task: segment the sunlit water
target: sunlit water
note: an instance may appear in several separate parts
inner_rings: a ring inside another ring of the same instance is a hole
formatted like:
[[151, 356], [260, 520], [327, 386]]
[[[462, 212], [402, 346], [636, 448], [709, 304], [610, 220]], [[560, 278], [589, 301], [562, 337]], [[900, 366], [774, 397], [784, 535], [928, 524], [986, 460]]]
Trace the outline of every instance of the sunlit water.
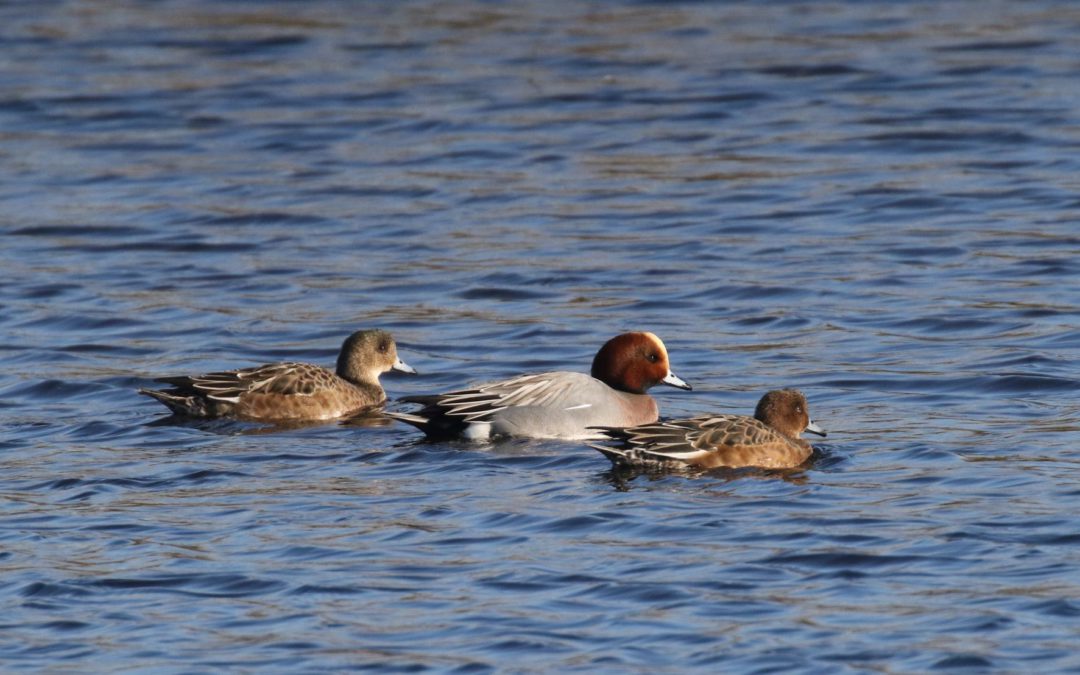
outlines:
[[[836, 3], [205, 3], [36, 2], [0, 4], [0, 327], [0, 495], [0, 664], [4, 670], [313, 671], [347, 667], [447, 671], [919, 671], [960, 668], [1023, 672], [1080, 669], [1080, 374], [1080, 8], [1066, 2]], [[654, 330], [668, 343], [674, 370], [696, 389], [655, 391], [664, 415], [750, 411], [764, 389], [798, 385], [830, 435], [810, 469], [785, 478], [751, 471], [690, 477], [614, 475], [601, 455], [574, 443], [515, 441], [489, 447], [421, 442], [413, 428], [377, 419], [280, 431], [233, 423], [175, 424], [135, 390], [155, 377], [291, 359], [330, 364], [348, 332], [373, 325], [391, 330], [420, 377], [385, 377], [390, 396], [436, 391], [538, 369], [585, 369], [600, 343], [623, 329]]]

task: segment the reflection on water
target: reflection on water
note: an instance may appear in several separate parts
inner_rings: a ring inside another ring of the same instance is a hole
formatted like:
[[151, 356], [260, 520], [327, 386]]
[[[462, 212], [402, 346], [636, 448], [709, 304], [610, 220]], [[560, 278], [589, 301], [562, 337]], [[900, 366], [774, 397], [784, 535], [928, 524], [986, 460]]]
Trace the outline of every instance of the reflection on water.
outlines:
[[147, 427], [166, 427], [171, 426], [187, 428], [224, 435], [246, 434], [251, 435], [282, 433], [329, 425], [359, 428], [389, 427], [394, 421], [379, 412], [366, 412], [359, 415], [343, 419], [326, 421], [318, 420], [285, 420], [266, 422], [256, 422], [243, 420], [221, 419], [204, 419], [173, 415], [165, 415], [146, 423]]
[[[199, 3], [11, 4], [0, 6], [0, 37], [7, 67], [0, 93], [0, 317], [3, 589], [9, 608], [0, 646], [7, 669], [331, 669], [369, 665], [401, 670], [812, 669], [1061, 671], [1080, 667], [1073, 646], [1080, 587], [1070, 564], [1077, 537], [1080, 312], [1075, 90], [1080, 12], [1068, 3], [450, 3]], [[767, 388], [800, 387], [831, 436], [805, 471], [638, 475], [614, 471], [600, 454], [572, 443], [519, 440], [493, 446], [430, 442], [379, 415], [294, 428], [171, 419], [135, 392], [156, 376], [289, 360], [332, 364], [343, 334], [375, 325], [392, 331], [419, 378], [384, 378], [392, 398], [544, 369], [586, 370], [598, 346], [621, 330], [654, 330], [668, 345], [674, 370], [696, 386], [692, 394], [655, 392], [665, 416], [749, 410]]]

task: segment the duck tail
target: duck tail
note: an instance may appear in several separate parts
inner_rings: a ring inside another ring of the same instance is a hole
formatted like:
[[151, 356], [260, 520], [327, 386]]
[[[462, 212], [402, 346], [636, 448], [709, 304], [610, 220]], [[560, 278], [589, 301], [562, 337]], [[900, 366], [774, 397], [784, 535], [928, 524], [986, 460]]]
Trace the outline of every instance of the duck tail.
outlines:
[[432, 420], [424, 416], [402, 412], [392, 412], [388, 411], [384, 413], [387, 417], [409, 424], [426, 433], [430, 432], [432, 425]]
[[605, 456], [616, 466], [625, 466], [631, 463], [625, 451], [620, 449], [603, 446], [590, 443], [586, 443], [587, 446], [596, 450]]
[[165, 391], [141, 388], [137, 392], [155, 399], [164, 405], [175, 414], [180, 415], [198, 415], [196, 399], [189, 396], [177, 395], [177, 390]]

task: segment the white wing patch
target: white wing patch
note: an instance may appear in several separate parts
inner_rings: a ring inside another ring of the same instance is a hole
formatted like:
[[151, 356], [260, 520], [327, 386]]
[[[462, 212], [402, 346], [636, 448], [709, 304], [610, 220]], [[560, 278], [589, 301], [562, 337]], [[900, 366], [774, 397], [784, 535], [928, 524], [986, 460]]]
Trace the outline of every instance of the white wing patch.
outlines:
[[[668, 450], [663, 446], [654, 446], [647, 449], [638, 450], [642, 455], [661, 460], [676, 460], [690, 463], [695, 459], [707, 456], [709, 452], [696, 449], [688, 451], [678, 451]], [[676, 444], [670, 444], [672, 447]]]

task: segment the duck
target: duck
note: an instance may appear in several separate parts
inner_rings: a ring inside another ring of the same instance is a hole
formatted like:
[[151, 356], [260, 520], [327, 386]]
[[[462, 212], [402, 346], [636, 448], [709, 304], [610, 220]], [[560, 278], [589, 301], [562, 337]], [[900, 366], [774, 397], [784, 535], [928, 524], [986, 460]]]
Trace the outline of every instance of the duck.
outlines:
[[670, 420], [623, 428], [611, 427], [601, 429], [608, 439], [620, 443], [620, 448], [589, 444], [617, 465], [653, 471], [675, 469], [700, 469], [758, 467], [768, 469], [792, 469], [802, 465], [812, 456], [813, 448], [801, 435], [805, 432], [827, 437], [827, 432], [809, 418], [806, 396], [797, 389], [770, 390], [759, 400], [753, 417], [733, 414], [717, 414]]
[[656, 401], [646, 393], [653, 386], [663, 384], [685, 390], [693, 388], [671, 371], [667, 349], [659, 337], [650, 332], [627, 332], [611, 338], [596, 353], [589, 373], [562, 371], [529, 374], [445, 393], [401, 397], [400, 401], [423, 406], [415, 412], [387, 412], [388, 416], [418, 428], [430, 438], [441, 439], [456, 438], [473, 441], [486, 441], [501, 437], [521, 437], [551, 439], [593, 439], [602, 437], [595, 427], [640, 425], [656, 421], [660, 415]]
[[292, 362], [271, 363], [252, 368], [208, 373], [200, 375], [158, 378], [154, 381], [172, 385], [168, 390], [142, 389], [138, 393], [154, 398], [166, 406], [175, 415], [198, 418], [231, 418], [250, 421], [314, 421], [336, 419], [381, 406], [388, 399], [379, 381], [380, 375], [391, 370], [412, 374], [417, 372], [398, 357], [395, 341], [388, 331], [377, 329], [355, 331], [344, 340], [334, 370], [306, 363]]

